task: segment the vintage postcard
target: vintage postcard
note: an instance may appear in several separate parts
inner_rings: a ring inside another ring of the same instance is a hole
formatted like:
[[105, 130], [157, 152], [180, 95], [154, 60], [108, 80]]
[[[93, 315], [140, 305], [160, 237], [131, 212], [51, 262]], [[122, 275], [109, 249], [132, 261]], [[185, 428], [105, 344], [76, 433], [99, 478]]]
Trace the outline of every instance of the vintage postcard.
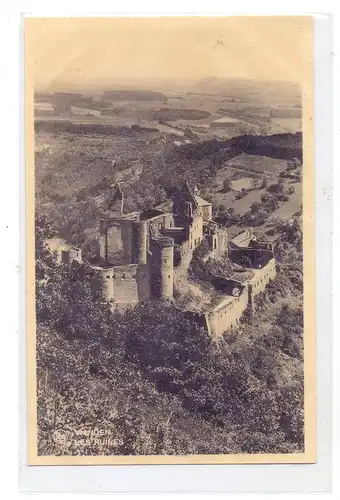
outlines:
[[311, 463], [316, 461], [314, 284], [313, 17], [183, 17], [25, 18], [25, 103], [26, 145], [28, 464], [81, 464]]

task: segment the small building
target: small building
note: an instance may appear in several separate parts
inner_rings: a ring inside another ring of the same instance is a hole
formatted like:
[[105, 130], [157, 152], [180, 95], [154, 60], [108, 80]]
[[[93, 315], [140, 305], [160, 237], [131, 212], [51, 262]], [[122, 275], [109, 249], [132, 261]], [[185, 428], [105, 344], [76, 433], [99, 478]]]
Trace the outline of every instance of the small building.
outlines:
[[65, 264], [71, 264], [73, 261], [82, 262], [81, 249], [80, 249], [76, 247], [67, 245], [68, 246], [61, 246], [59, 250], [59, 261]]
[[202, 216], [204, 220], [211, 220], [212, 218], [212, 204], [204, 199], [197, 195], [194, 196], [194, 197], [197, 204], [197, 210], [198, 214]]

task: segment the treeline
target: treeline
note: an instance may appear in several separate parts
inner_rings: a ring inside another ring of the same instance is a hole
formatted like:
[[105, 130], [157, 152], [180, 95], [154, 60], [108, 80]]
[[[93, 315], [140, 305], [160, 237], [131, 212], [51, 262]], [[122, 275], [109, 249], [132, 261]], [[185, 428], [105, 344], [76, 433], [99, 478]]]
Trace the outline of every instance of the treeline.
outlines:
[[142, 132], [142, 127], [135, 127], [117, 126], [105, 124], [93, 124], [75, 123], [69, 120], [35, 120], [34, 126], [36, 132], [42, 131], [47, 132], [61, 133], [64, 132], [79, 135], [92, 135], [96, 134], [103, 135], [129, 136], [130, 137], [138, 136]]
[[183, 145], [180, 150], [180, 155], [187, 159], [194, 159], [199, 160], [204, 158], [208, 158], [213, 160], [218, 159], [218, 154], [222, 152], [235, 152], [234, 156], [243, 152], [243, 153], [290, 160], [296, 157], [302, 162], [302, 132], [295, 133], [279, 134], [265, 136], [255, 135], [241, 135], [228, 140], [224, 140], [220, 141], [215, 139], [198, 143], [197, 144]]

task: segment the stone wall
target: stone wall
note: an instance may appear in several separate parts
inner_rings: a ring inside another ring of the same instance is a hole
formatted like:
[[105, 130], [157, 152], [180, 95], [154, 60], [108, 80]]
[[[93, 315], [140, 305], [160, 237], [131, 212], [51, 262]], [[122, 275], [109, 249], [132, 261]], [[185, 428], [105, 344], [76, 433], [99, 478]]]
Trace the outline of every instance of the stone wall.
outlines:
[[159, 234], [164, 229], [174, 227], [174, 219], [172, 214], [168, 213], [164, 213], [151, 218], [147, 220], [149, 231], [154, 235]]
[[133, 244], [134, 240], [133, 221], [128, 219], [109, 219], [101, 221], [100, 234], [100, 255], [101, 259], [112, 264], [121, 265], [133, 262], [135, 249]]
[[192, 224], [190, 228], [189, 241], [190, 241], [191, 249], [194, 250], [201, 242], [203, 238], [203, 220], [202, 216], [194, 216]]
[[108, 300], [113, 300], [114, 304], [118, 306], [122, 304], [133, 305], [150, 299], [150, 287], [149, 270], [147, 265], [129, 264], [131, 265], [115, 266], [101, 269], [104, 281], [104, 291]]
[[255, 276], [250, 280], [249, 285], [251, 285], [252, 291], [252, 295], [253, 297], [259, 293], [264, 291], [269, 281], [275, 279], [276, 275], [276, 262], [274, 258], [269, 261], [267, 265], [260, 269], [253, 270]]
[[207, 220], [211, 220], [212, 218], [212, 205], [210, 204], [206, 204], [208, 205], [202, 205], [197, 208], [197, 214], [203, 217], [203, 219]]
[[223, 333], [231, 327], [237, 325], [242, 314], [248, 306], [248, 288], [246, 287], [241, 295], [237, 297], [228, 296], [217, 305], [213, 310], [209, 312], [208, 319], [211, 334], [214, 339], [218, 339]]
[[189, 242], [185, 241], [180, 247], [176, 249], [179, 254], [179, 258], [177, 263], [177, 258], [176, 260], [174, 270], [174, 281], [187, 277], [187, 273], [193, 256], [193, 250], [190, 249]]
[[[253, 299], [257, 294], [264, 291], [268, 282], [276, 278], [276, 264], [275, 259], [272, 259], [261, 269], [253, 271], [254, 276], [245, 286], [239, 297], [234, 297], [229, 295], [224, 297], [213, 309], [206, 313], [207, 330], [210, 335], [216, 340], [227, 330], [233, 326], [237, 326], [238, 323], [243, 313], [246, 309], [248, 305], [252, 305]], [[194, 315], [191, 316], [195, 319]]]

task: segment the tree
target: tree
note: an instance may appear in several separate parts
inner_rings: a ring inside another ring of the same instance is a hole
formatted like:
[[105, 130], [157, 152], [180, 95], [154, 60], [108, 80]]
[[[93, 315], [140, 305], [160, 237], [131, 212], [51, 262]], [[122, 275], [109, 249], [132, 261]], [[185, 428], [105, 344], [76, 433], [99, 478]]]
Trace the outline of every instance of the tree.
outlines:
[[86, 200], [87, 196], [88, 196], [87, 192], [85, 188], [81, 188], [75, 195], [77, 203], [78, 202]]
[[54, 237], [56, 233], [51, 223], [47, 220], [46, 216], [42, 215], [36, 214], [35, 219], [35, 270], [36, 280], [41, 280], [45, 279], [46, 273], [48, 271], [49, 267], [53, 266], [56, 259], [48, 247], [47, 240]]
[[261, 204], [259, 202], [255, 202], [251, 205], [250, 210], [252, 214], [258, 213], [261, 208]]

